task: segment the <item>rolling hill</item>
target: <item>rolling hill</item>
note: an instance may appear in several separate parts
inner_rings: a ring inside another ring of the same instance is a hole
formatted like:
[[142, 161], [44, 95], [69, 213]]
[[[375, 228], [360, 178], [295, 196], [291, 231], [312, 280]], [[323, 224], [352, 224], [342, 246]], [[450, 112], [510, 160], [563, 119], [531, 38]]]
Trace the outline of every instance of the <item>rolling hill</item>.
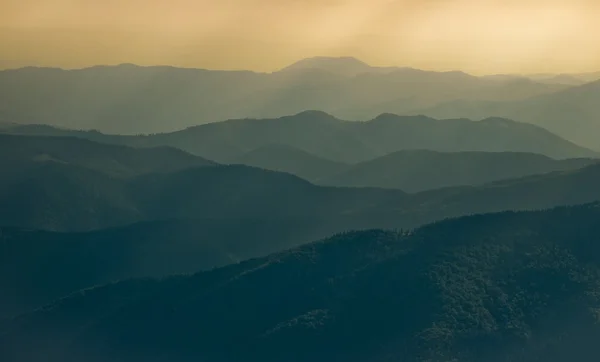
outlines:
[[285, 172], [290, 173], [314, 183], [318, 183], [321, 180], [339, 173], [351, 167], [350, 165], [320, 158], [311, 154], [289, 146], [279, 145], [268, 145], [253, 150], [246, 153], [240, 157], [233, 160], [232, 162], [274, 171]]
[[61, 233], [8, 227], [0, 228], [0, 319], [31, 311], [75, 291], [114, 281], [143, 277], [163, 277], [169, 275], [196, 272], [239, 262], [243, 260], [287, 249], [332, 235], [349, 225], [341, 220], [308, 218], [266, 219], [232, 219], [186, 219], [145, 222], [120, 227], [82, 233]]
[[[150, 147], [169, 146], [222, 163], [231, 163], [251, 151], [276, 144], [291, 147], [324, 159], [344, 163], [355, 163], [369, 160], [402, 150], [425, 149], [442, 152], [464, 152], [469, 151], [492, 152], [522, 152], [542, 154], [556, 159], [588, 157], [598, 157], [598, 153], [578, 146], [555, 135], [542, 128], [501, 118], [491, 118], [476, 122], [465, 119], [450, 119], [438, 120], [423, 116], [402, 116], [383, 114], [370, 121], [362, 122], [342, 121], [326, 113], [318, 111], [305, 111], [295, 115], [270, 119], [239, 119], [202, 125], [175, 132], [145, 136], [124, 136], [106, 135], [96, 132], [69, 131], [62, 129], [52, 129], [49, 133], [87, 138], [98, 142], [120, 144], [138, 147]], [[33, 126], [5, 130], [4, 133], [33, 134], [44, 134], [45, 127]]]
[[598, 251], [600, 206], [594, 205], [535, 212], [480, 215], [440, 222], [409, 232], [388, 232], [375, 230], [340, 234], [330, 239], [266, 257], [195, 275], [173, 277], [160, 280], [131, 280], [77, 292], [37, 311], [6, 322], [0, 337], [0, 357], [4, 361], [157, 361], [328, 361], [486, 361], [561, 362], [571, 360], [594, 362], [599, 352], [598, 306], [600, 302], [600, 262]]
[[151, 173], [163, 173], [177, 171], [192, 167], [213, 166], [214, 162], [189, 154], [178, 149], [168, 147], [150, 148], [136, 148], [98, 143], [75, 137], [24, 136], [0, 134], [0, 167], [4, 168], [9, 167], [14, 168], [34, 162], [40, 163], [49, 162], [77, 166], [101, 172], [112, 176], [131, 177]]
[[82, 231], [124, 225], [136, 222], [180, 218], [207, 218], [212, 219], [322, 217], [332, 218], [341, 217], [348, 218], [349, 225], [354, 224], [358, 227], [378, 220], [378, 215], [367, 216], [383, 202], [398, 202], [407, 196], [402, 190], [332, 188], [319, 187], [292, 175], [238, 165], [191, 168], [179, 172], [150, 174], [128, 179], [119, 178], [84, 168], [65, 164], [31, 162], [0, 179], [0, 226], [13, 226], [60, 231]]
[[[24, 311], [76, 290], [115, 280], [192, 272], [264, 255], [343, 231], [379, 228], [397, 229], [410, 228], [450, 217], [508, 210], [533, 210], [565, 205], [576, 205], [600, 200], [600, 164], [573, 170], [556, 172], [478, 186], [446, 188], [409, 195], [399, 190], [323, 187], [314, 185], [292, 175], [243, 166], [221, 166], [193, 168], [178, 172], [150, 174], [131, 178], [118, 178], [87, 169], [64, 164], [44, 163], [2, 179], [0, 186], [0, 265], [1, 317]], [[54, 233], [31, 228], [62, 231], [88, 231], [84, 233]], [[100, 230], [114, 226], [122, 226], [115, 229]]]
[[466, 117], [477, 119], [492, 115], [501, 116], [541, 126], [558, 135], [583, 146], [596, 150], [600, 150], [600, 145], [596, 136], [600, 131], [600, 81], [596, 81], [550, 94], [537, 96], [522, 100], [509, 102], [495, 102], [489, 101], [485, 102], [468, 100], [450, 102], [428, 109], [420, 110], [425, 114], [435, 117]]
[[[352, 187], [375, 187], [397, 189], [401, 189], [408, 192], [416, 192], [446, 187], [468, 185], [480, 185], [491, 182], [539, 174], [576, 169], [598, 162], [594, 159], [578, 159], [556, 160], [540, 155], [525, 153], [503, 152], [465, 152], [451, 153], [422, 150], [398, 151], [373, 160], [353, 165], [342, 171], [321, 179], [317, 178], [319, 184]], [[302, 176], [299, 171], [297, 175]]]
[[[600, 178], [600, 164], [583, 167], [588, 160], [571, 160], [562, 162], [546, 160], [546, 165], [565, 165], [565, 171], [526, 177], [472, 187], [455, 187], [408, 195], [404, 191], [369, 188], [326, 187], [315, 185], [293, 175], [240, 165], [201, 167], [191, 167], [174, 172], [144, 172], [174, 166], [178, 163], [154, 157], [125, 172], [128, 163], [122, 153], [143, 154], [163, 151], [99, 145], [75, 139], [69, 141], [81, 142], [92, 149], [109, 149], [116, 152], [113, 156], [98, 160], [82, 150], [78, 155], [54, 154], [61, 162], [47, 156], [45, 149], [40, 163], [39, 153], [26, 150], [4, 154], [4, 159], [13, 160], [19, 167], [6, 167], [0, 183], [0, 226], [12, 226], [59, 231], [85, 231], [125, 225], [136, 222], [175, 219], [314, 218], [332, 220], [344, 218], [346, 228], [399, 227], [414, 226], [442, 218], [462, 215], [474, 212], [491, 212], [512, 209], [525, 209], [591, 202], [600, 198], [600, 190], [596, 186]], [[169, 155], [171, 151], [186, 161], [181, 166], [190, 166], [187, 161], [206, 163], [178, 151], [166, 150]], [[31, 137], [32, 141], [56, 142], [61, 143], [60, 139]], [[486, 155], [508, 160], [511, 154]], [[115, 176], [115, 169], [132, 177]], [[437, 171], [443, 171], [442, 166], [436, 166]]]

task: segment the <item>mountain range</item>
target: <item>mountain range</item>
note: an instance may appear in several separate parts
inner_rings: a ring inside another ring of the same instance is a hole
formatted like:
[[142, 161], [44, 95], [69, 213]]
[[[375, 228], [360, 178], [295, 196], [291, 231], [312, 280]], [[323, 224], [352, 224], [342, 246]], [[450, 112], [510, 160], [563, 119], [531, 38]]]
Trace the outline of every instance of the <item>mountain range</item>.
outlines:
[[[5, 171], [0, 184], [0, 225], [36, 228], [59, 231], [85, 231], [145, 221], [185, 218], [215, 219], [256, 218], [314, 218], [343, 219], [355, 228], [370, 227], [399, 227], [432, 221], [431, 214], [445, 210], [440, 204], [457, 197], [468, 199], [455, 210], [439, 217], [455, 216], [467, 213], [519, 208], [556, 206], [559, 200], [577, 203], [595, 200], [597, 188], [590, 186], [596, 180], [599, 164], [592, 160], [553, 161], [541, 156], [512, 154], [445, 154], [426, 152], [410, 152], [422, 158], [432, 154], [438, 174], [416, 173], [403, 184], [416, 190], [418, 183], [444, 186], [443, 182], [432, 180], [444, 173], [444, 168], [453, 159], [456, 178], [448, 183], [461, 183], [463, 163], [476, 165], [487, 160], [496, 162], [501, 170], [494, 176], [471, 177], [468, 181], [472, 186], [490, 180], [508, 178], [538, 171], [542, 174], [482, 186], [460, 187], [409, 195], [403, 191], [372, 188], [320, 187], [291, 174], [276, 172], [240, 165], [217, 165], [183, 152], [169, 149], [137, 149], [115, 145], [102, 144], [80, 139], [5, 135], [3, 162]], [[132, 154], [147, 161], [131, 168], [126, 167]], [[383, 177], [386, 173], [366, 170], [365, 177]], [[64, 152], [72, 146], [86, 145], [77, 153]], [[470, 195], [478, 193], [489, 195], [474, 201]], [[406, 162], [398, 159], [395, 166], [408, 169]], [[516, 195], [530, 188], [534, 188], [524, 198]], [[496, 199], [503, 192], [516, 193], [509, 197]], [[529, 167], [536, 159], [540, 160], [536, 169]], [[480, 204], [481, 200], [492, 197], [487, 205]], [[169, 165], [171, 172], [165, 172], [165, 165]], [[366, 165], [358, 164], [358, 171]], [[152, 170], [164, 172], [147, 173]]]
[[532, 153], [504, 152], [441, 152], [425, 150], [408, 150], [395, 152], [370, 160], [354, 164], [348, 164], [326, 160], [289, 146], [277, 145], [270, 145], [255, 149], [234, 160], [235, 163], [276, 171], [290, 173], [319, 185], [349, 187], [372, 187], [402, 190], [411, 193], [453, 186], [480, 185], [491, 182], [559, 171], [573, 170], [597, 163], [598, 159], [584, 158], [558, 160]]
[[[445, 218], [484, 212], [540, 209], [563, 205], [573, 205], [600, 200], [600, 164], [586, 159], [555, 161], [539, 155], [502, 153], [495, 154], [465, 153], [446, 154], [429, 151], [404, 152], [415, 167], [410, 170], [403, 155], [395, 163], [414, 175], [398, 179], [406, 186], [443, 184], [444, 164], [453, 165], [457, 172], [448, 174], [448, 182], [483, 182], [487, 176], [470, 175], [458, 165], [496, 164], [507, 176], [536, 171], [541, 174], [475, 186], [450, 187], [412, 194], [397, 190], [317, 186], [293, 175], [240, 165], [216, 165], [182, 152], [169, 149], [137, 149], [116, 145], [100, 144], [79, 138], [4, 135], [3, 177], [0, 181], [0, 266], [0, 294], [8, 296], [0, 299], [0, 317], [10, 316], [39, 307], [55, 299], [80, 289], [135, 277], [156, 277], [204, 270], [279, 251], [344, 231], [378, 228], [396, 229], [411, 228]], [[141, 160], [137, 167], [127, 168], [132, 155]], [[418, 164], [437, 169], [431, 173], [418, 170]], [[81, 152], [65, 152], [70, 149], [81, 146]], [[366, 170], [366, 175], [377, 175], [374, 171]], [[164, 165], [172, 165], [175, 169], [165, 170]], [[392, 154], [390, 158], [394, 160], [400, 155]], [[367, 166], [359, 163], [358, 170]]]
[[436, 72], [407, 68], [374, 68], [354, 58], [314, 58], [303, 60], [275, 73], [257, 73], [246, 71], [227, 71], [166, 67], [143, 67], [127, 64], [116, 66], [98, 66], [84, 69], [70, 70], [47, 68], [28, 68], [0, 71], [0, 122], [45, 124], [84, 130], [96, 129], [103, 132], [125, 134], [168, 132], [204, 123], [244, 117], [263, 118], [274, 118], [308, 109], [319, 109], [341, 118], [354, 120], [372, 118], [381, 113], [415, 114], [417, 110], [429, 108], [441, 103], [456, 100], [482, 100], [497, 101], [518, 100], [566, 89], [568, 85], [543, 83], [524, 78], [499, 81], [458, 72]]
[[595, 362], [600, 354], [600, 147], [596, 136], [600, 130], [600, 73], [473, 76], [459, 71], [436, 72], [403, 67], [374, 67], [355, 58], [316, 57], [303, 60], [272, 73], [122, 65], [70, 70], [31, 67], [0, 72], [0, 362], [252, 362], [256, 361], [435, 362]]
[[305, 111], [294, 115], [270, 119], [237, 119], [197, 126], [174, 132], [151, 135], [123, 136], [56, 128], [40, 125], [4, 127], [0, 132], [27, 135], [60, 135], [81, 137], [100, 142], [127, 145], [135, 147], [149, 147], [170, 146], [221, 163], [236, 163], [246, 154], [261, 147], [277, 145], [289, 146], [327, 160], [345, 163], [355, 163], [369, 160], [402, 150], [420, 150], [424, 149], [442, 152], [466, 152], [470, 151], [493, 152], [518, 152], [535, 153], [558, 159], [598, 157], [598, 153], [565, 140], [541, 127], [500, 118], [490, 118], [480, 121], [471, 121], [467, 119], [449, 119], [439, 120], [423, 116], [403, 116], [384, 114], [365, 122], [343, 121], [321, 111]]

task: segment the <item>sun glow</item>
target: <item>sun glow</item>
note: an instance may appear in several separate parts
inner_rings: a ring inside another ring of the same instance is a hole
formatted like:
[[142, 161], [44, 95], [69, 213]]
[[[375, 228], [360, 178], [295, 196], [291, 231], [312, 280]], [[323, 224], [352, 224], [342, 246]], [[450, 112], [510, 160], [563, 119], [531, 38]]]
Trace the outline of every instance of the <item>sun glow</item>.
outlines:
[[0, 68], [39, 65], [78, 67], [101, 63], [169, 64], [198, 67], [271, 71], [301, 58], [317, 55], [342, 55], [357, 56], [374, 65], [402, 65], [441, 70], [460, 69], [475, 73], [528, 72], [567, 72], [596, 71], [600, 62], [600, 5], [596, 0], [525, 0], [521, 1], [477, 0], [325, 0], [321, 1], [279, 0], [117, 0], [94, 1], [84, 0], [6, 0], [0, 3], [0, 45], [3, 55], [0, 59]]

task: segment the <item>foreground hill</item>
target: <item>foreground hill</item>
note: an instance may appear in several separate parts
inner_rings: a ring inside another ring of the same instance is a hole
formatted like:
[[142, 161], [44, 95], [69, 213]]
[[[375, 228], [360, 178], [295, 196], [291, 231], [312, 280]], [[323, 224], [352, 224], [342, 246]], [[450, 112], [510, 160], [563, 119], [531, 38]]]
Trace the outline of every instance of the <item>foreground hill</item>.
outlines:
[[306, 109], [321, 109], [347, 119], [362, 119], [386, 112], [413, 114], [415, 110], [456, 99], [491, 100], [515, 100], [564, 89], [564, 86], [531, 82], [500, 82], [476, 77], [460, 72], [433, 72], [407, 68], [376, 68], [352, 58], [316, 58], [301, 61], [281, 71], [269, 74], [246, 71], [221, 71], [168, 67], [144, 67], [127, 64], [116, 66], [99, 66], [76, 70], [28, 67], [21, 69], [0, 71], [0, 97], [3, 101], [0, 110], [0, 121], [5, 122], [46, 124], [77, 129], [97, 129], [104, 132], [126, 134], [167, 132], [204, 123], [243, 117], [267, 118], [296, 113]]
[[[479, 185], [496, 181], [544, 173], [577, 169], [598, 162], [594, 159], [580, 159], [556, 160], [540, 155], [525, 153], [503, 152], [469, 152], [447, 153], [423, 150], [398, 151], [397, 152], [369, 161], [347, 167], [344, 171], [337, 173], [332, 176], [317, 179], [320, 184], [341, 186], [395, 188], [410, 192], [416, 192], [445, 187], [465, 185]], [[297, 171], [299, 176], [302, 171]]]
[[[61, 165], [47, 164], [10, 181], [3, 177], [0, 192], [0, 225], [66, 231], [95, 230], [87, 233], [68, 234], [28, 231], [12, 227], [1, 229], [0, 246], [4, 260], [0, 256], [0, 293], [5, 296], [0, 302], [0, 317], [29, 309], [75, 290], [110, 281], [142, 276], [158, 276], [202, 270], [251, 257], [257, 257], [343, 231], [376, 228], [409, 228], [450, 217], [495, 211], [543, 209], [560, 205], [574, 205], [600, 200], [600, 164], [576, 170], [558, 172], [478, 186], [449, 188], [408, 195], [398, 190], [335, 188], [316, 186], [291, 175], [241, 166], [204, 167], [166, 174], [153, 174], [130, 179], [114, 178], [90, 170]], [[144, 223], [112, 230], [97, 229], [137, 222]]]
[[74, 294], [38, 311], [7, 322], [0, 338], [0, 357], [4, 361], [189, 361], [398, 361], [537, 361], [560, 362], [574, 360], [584, 362], [596, 361], [599, 353], [598, 307], [600, 303], [599, 204], [537, 212], [482, 215], [441, 222], [407, 233], [372, 231], [341, 234], [330, 239], [286, 252], [191, 276], [174, 277], [161, 280], [133, 280], [90, 289]]
[[326, 113], [317, 111], [306, 111], [295, 115], [270, 119], [240, 119], [208, 124], [170, 133], [142, 136], [114, 136], [93, 132], [71, 131], [40, 126], [25, 126], [3, 131], [25, 134], [71, 135], [105, 143], [113, 143], [139, 147], [171, 146], [222, 163], [235, 162], [249, 152], [264, 147], [270, 147], [275, 144], [294, 148], [324, 159], [344, 163], [355, 163], [369, 160], [402, 150], [420, 150], [424, 149], [442, 152], [516, 152], [535, 153], [558, 159], [586, 157], [598, 157], [597, 153], [576, 145], [557, 136], [540, 127], [498, 118], [491, 118], [476, 122], [465, 119], [452, 119], [438, 120], [422, 116], [399, 116], [391, 114], [383, 114], [368, 122], [352, 122], [340, 120]]
[[283, 250], [329, 236], [350, 226], [342, 220], [298, 218], [276, 219], [249, 219], [208, 219], [170, 220], [139, 223], [118, 228], [81, 233], [61, 233], [8, 227], [0, 229], [0, 312], [0, 319], [35, 309], [80, 289], [119, 280], [141, 277], [161, 277], [174, 274], [190, 273], [239, 262], [243, 260]]
[[8, 167], [14, 168], [34, 162], [41, 163], [47, 162], [77, 166], [101, 172], [110, 176], [130, 177], [144, 174], [160, 172], [171, 172], [193, 167], [212, 166], [214, 162], [189, 154], [178, 149], [166, 147], [141, 149], [98, 143], [75, 137], [41, 137], [0, 134], [0, 165], [4, 170]]

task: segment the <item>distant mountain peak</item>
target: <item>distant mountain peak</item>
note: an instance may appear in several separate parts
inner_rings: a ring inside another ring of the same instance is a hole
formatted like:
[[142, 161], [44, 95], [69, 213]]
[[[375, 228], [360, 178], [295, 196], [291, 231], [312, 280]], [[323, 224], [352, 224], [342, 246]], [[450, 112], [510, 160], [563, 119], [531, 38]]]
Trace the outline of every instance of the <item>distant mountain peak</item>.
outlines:
[[362, 61], [357, 58], [348, 56], [342, 57], [314, 56], [316, 57], [311, 57], [302, 59], [294, 63], [286, 68], [305, 66], [326, 65], [337, 65], [341, 64], [348, 65], [355, 65], [365, 67], [371, 67], [370, 65]]
[[324, 111], [318, 110], [306, 110], [293, 115], [293, 117], [308, 116], [314, 116], [323, 117], [336, 118]]
[[306, 110], [291, 116], [283, 117], [281, 118], [294, 119], [304, 119], [321, 120], [336, 121], [340, 121], [339, 119], [328, 113], [323, 111], [317, 110]]
[[366, 63], [354, 57], [331, 57], [319, 56], [317, 57], [305, 58], [290, 65], [282, 69], [281, 72], [291, 72], [311, 70], [320, 70], [346, 76], [354, 76], [360, 74], [370, 72], [378, 68], [372, 67]]
[[423, 115], [416, 115], [410, 116], [400, 115], [392, 113], [382, 113], [370, 121], [373, 122], [385, 122], [411, 119], [412, 120], [423, 120], [425, 121], [430, 120], [434, 120], [436, 119]]

